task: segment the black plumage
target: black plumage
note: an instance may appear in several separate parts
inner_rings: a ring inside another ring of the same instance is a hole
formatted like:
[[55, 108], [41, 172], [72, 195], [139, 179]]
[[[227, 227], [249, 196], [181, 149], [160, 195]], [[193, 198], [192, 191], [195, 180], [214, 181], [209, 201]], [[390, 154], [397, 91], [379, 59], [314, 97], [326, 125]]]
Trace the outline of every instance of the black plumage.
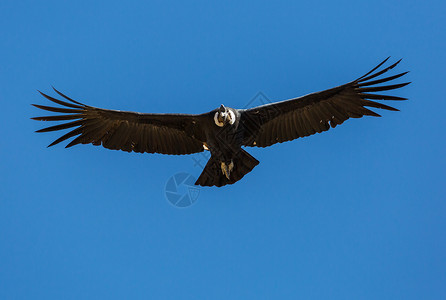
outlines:
[[66, 147], [83, 144], [101, 145], [105, 148], [139, 153], [190, 154], [210, 150], [211, 156], [196, 183], [203, 186], [221, 186], [235, 183], [252, 170], [259, 162], [242, 148], [242, 146], [263, 147], [326, 131], [339, 125], [350, 118], [360, 118], [364, 116], [381, 116], [368, 108], [376, 108], [394, 111], [398, 110], [375, 100], [407, 100], [401, 97], [377, 94], [379, 92], [401, 88], [410, 82], [386, 85], [381, 85], [402, 77], [406, 72], [379, 79], [377, 78], [395, 67], [401, 60], [385, 68], [380, 68], [387, 62], [388, 58], [368, 73], [349, 83], [327, 90], [284, 101], [264, 105], [249, 109], [234, 109], [224, 106], [203, 114], [150, 114], [102, 109], [86, 105], [72, 99], [54, 89], [65, 101], [40, 93], [46, 98], [62, 107], [56, 107], [33, 104], [35, 107], [60, 114], [31, 119], [43, 121], [66, 121], [61, 124], [38, 130], [37, 133], [67, 129], [72, 129], [49, 145], [52, 146], [73, 137]]

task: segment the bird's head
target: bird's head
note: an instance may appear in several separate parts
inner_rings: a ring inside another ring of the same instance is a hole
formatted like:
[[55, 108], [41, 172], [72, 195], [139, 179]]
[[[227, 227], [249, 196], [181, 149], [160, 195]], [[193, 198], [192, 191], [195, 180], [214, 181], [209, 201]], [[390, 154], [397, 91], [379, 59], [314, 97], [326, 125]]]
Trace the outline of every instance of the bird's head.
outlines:
[[217, 110], [214, 116], [214, 120], [216, 125], [220, 127], [222, 127], [227, 124], [234, 124], [235, 120], [235, 115], [233, 111], [222, 104]]

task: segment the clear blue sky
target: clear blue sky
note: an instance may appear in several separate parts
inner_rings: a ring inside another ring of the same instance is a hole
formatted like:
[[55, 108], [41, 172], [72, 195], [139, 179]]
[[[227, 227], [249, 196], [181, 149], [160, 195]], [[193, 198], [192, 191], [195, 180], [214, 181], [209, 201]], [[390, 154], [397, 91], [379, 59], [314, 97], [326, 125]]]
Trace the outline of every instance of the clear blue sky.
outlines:
[[[3, 114], [0, 120], [2, 127], [0, 189], [0, 299], [446, 299], [446, 256], [445, 137], [444, 130], [446, 58], [445, 1], [13, 1], [0, 1], [0, 96]], [[273, 101], [287, 99], [338, 85], [358, 77], [390, 54], [394, 60], [404, 58], [397, 70], [410, 72], [406, 78], [414, 83], [395, 93], [411, 100], [394, 104], [401, 112], [382, 112], [383, 117], [351, 120], [329, 132], [264, 149], [247, 149], [261, 163], [239, 183], [222, 188], [203, 188], [195, 205], [178, 210], [166, 201], [164, 189], [169, 177], [182, 171], [198, 177], [202, 169], [194, 165], [193, 156], [169, 156], [118, 152], [83, 144], [67, 150], [61, 145], [46, 148], [60, 133], [34, 134], [46, 124], [29, 119], [42, 114], [31, 103], [49, 104], [35, 90], [51, 93], [51, 84], [73, 98], [98, 107], [146, 112], [202, 113], [223, 105], [242, 108], [260, 91]]]

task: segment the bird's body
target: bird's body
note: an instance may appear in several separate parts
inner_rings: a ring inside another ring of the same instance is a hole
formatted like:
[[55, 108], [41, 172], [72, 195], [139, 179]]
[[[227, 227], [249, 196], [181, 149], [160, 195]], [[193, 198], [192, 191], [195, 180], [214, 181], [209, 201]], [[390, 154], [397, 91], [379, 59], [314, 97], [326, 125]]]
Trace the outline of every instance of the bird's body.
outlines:
[[301, 97], [248, 109], [234, 109], [222, 105], [218, 108], [207, 113], [197, 115], [177, 114], [146, 114], [102, 109], [88, 106], [74, 100], [55, 90], [61, 96], [70, 102], [59, 100], [42, 93], [43, 96], [64, 107], [35, 106], [41, 109], [64, 114], [32, 118], [36, 120], [51, 121], [68, 121], [61, 124], [38, 130], [42, 132], [76, 128], [54, 141], [50, 146], [72, 137], [76, 137], [66, 147], [70, 147], [80, 143], [98, 145], [111, 149], [143, 153], [188, 154], [210, 150], [211, 156], [196, 184], [204, 186], [221, 186], [235, 183], [252, 170], [259, 162], [241, 147], [264, 147], [325, 131], [342, 123], [349, 118], [359, 118], [365, 115], [380, 116], [366, 107], [394, 110], [398, 110], [374, 100], [407, 100], [400, 97], [374, 94], [373, 92], [397, 89], [409, 83], [380, 86], [378, 84], [394, 80], [406, 74], [406, 72], [380, 79], [374, 79], [398, 65], [399, 61], [377, 72], [387, 59], [365, 75], [346, 84], [320, 92]]
[[246, 131], [241, 121], [241, 117], [244, 110], [238, 110], [221, 105], [218, 109], [209, 112], [203, 120], [204, 123], [202, 127], [205, 133], [205, 137], [206, 141], [205, 146], [211, 152], [211, 157], [202, 173], [195, 184], [206, 186], [220, 186], [233, 183], [241, 179], [247, 173], [253, 169], [259, 162], [245, 151], [242, 148]]

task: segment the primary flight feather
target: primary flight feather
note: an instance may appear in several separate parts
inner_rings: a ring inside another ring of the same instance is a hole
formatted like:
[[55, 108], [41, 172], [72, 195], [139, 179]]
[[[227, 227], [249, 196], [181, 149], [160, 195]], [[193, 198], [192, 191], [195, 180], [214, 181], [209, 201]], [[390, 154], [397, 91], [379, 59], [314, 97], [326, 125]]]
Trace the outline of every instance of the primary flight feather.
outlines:
[[322, 132], [341, 124], [349, 118], [360, 118], [365, 115], [381, 116], [368, 108], [375, 108], [395, 111], [399, 110], [375, 100], [408, 100], [404, 98], [390, 95], [375, 94], [379, 92], [397, 89], [410, 83], [389, 84], [389, 82], [402, 77], [406, 72], [378, 79], [382, 75], [395, 67], [401, 60], [383, 68], [389, 57], [369, 72], [357, 79], [338, 87], [292, 99], [264, 105], [249, 109], [235, 109], [222, 105], [217, 109], [201, 114], [160, 114], [142, 113], [103, 109], [86, 105], [70, 98], [55, 89], [55, 92], [65, 100], [60, 100], [40, 92], [47, 99], [61, 106], [57, 107], [32, 104], [43, 110], [60, 113], [56, 115], [31, 118], [40, 121], [64, 121], [63, 123], [36, 131], [44, 132], [68, 129], [72, 129], [49, 145], [52, 146], [73, 137], [66, 147], [70, 147], [80, 143], [85, 144], [101, 145], [105, 148], [130, 152], [172, 154], [190, 154], [208, 150], [212, 155], [195, 184], [205, 186], [222, 186], [235, 183], [252, 170], [259, 162], [242, 148], [242, 146], [265, 147]]

